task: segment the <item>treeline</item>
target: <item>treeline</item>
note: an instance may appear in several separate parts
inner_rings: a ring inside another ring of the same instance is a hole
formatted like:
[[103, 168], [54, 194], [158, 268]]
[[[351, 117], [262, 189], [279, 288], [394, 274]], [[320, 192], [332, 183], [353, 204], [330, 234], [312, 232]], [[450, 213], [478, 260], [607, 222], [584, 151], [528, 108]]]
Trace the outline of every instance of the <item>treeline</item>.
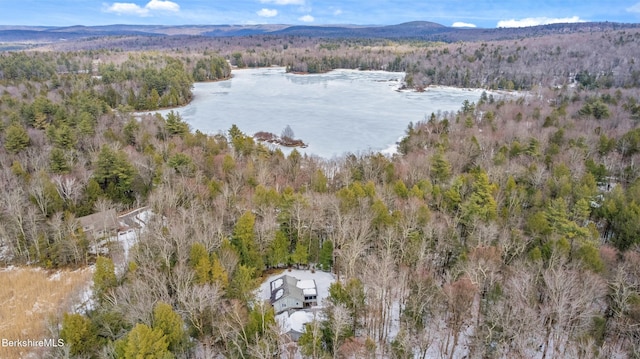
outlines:
[[[365, 55], [353, 58], [351, 58], [328, 56], [323, 56], [319, 58], [311, 56], [305, 56], [298, 59], [294, 62], [286, 64], [286, 69], [288, 72], [307, 73], [311, 74], [316, 73], [322, 73], [337, 69], [347, 68], [348, 69], [371, 70], [380, 70], [388, 68], [388, 64], [382, 62], [378, 59], [372, 59]], [[401, 71], [401, 69], [388, 69], [391, 71]]]
[[438, 85], [513, 90], [529, 90], [537, 87], [570, 85], [578, 82], [602, 88], [621, 87], [637, 87], [640, 80], [640, 72], [634, 59], [635, 49], [640, 33], [637, 29], [606, 29], [601, 31], [577, 32], [566, 34], [551, 34], [514, 40], [448, 43], [414, 40], [358, 39], [321, 39], [304, 37], [257, 35], [229, 38], [194, 37], [175, 39], [170, 37], [156, 38], [106, 38], [61, 46], [69, 46], [90, 48], [102, 46], [121, 49], [159, 48], [176, 48], [186, 52], [214, 51], [238, 67], [286, 66], [291, 72], [323, 72], [338, 68], [402, 71], [407, 73], [405, 82], [408, 87], [422, 89], [430, 85]]
[[206, 59], [199, 59], [196, 63], [193, 72], [193, 79], [198, 82], [221, 80], [230, 78], [231, 74], [231, 69], [228, 63], [223, 57], [212, 56]]
[[[628, 57], [633, 51], [630, 46], [640, 38], [640, 33], [621, 31], [616, 33], [580, 34], [543, 38], [526, 38], [516, 41], [500, 41], [484, 43], [463, 43], [450, 44], [423, 42], [391, 42], [387, 41], [361, 46], [354, 45], [352, 40], [337, 41], [317, 44], [314, 55], [295, 53], [295, 59], [282, 59], [288, 70], [295, 72], [324, 72], [338, 68], [397, 71], [406, 72], [405, 83], [407, 87], [421, 89], [431, 85], [513, 90], [529, 90], [537, 86], [579, 83], [584, 86], [605, 88], [618, 87], [637, 87], [640, 74], [633, 61]], [[252, 57], [256, 55], [248, 54], [242, 57]], [[252, 63], [245, 58], [244, 63]], [[588, 42], [593, 47], [586, 47]]]
[[192, 65], [193, 70], [189, 71], [184, 62], [176, 58], [166, 57], [155, 59], [154, 66], [140, 66], [146, 59], [129, 59], [118, 66], [113, 63], [100, 66], [98, 72], [106, 88], [102, 89], [105, 100], [113, 109], [122, 104], [127, 105], [136, 110], [153, 110], [184, 105], [191, 100], [191, 88], [194, 81], [209, 81], [226, 79], [230, 77], [230, 66], [223, 58], [212, 56], [206, 58], [200, 58]]
[[141, 68], [138, 61], [132, 59], [121, 64], [119, 70], [114, 63], [101, 66], [98, 71], [105, 86], [105, 101], [113, 108], [125, 103], [136, 110], [150, 110], [183, 105], [189, 102], [191, 98], [191, 87], [194, 81], [180, 60], [165, 57], [164, 63], [159, 69], [152, 67]]
[[[113, 109], [121, 105], [137, 110], [152, 110], [183, 105], [191, 100], [191, 87], [194, 81], [212, 81], [230, 78], [230, 64], [219, 56], [208, 54], [197, 54], [181, 57], [156, 54], [123, 54], [117, 51], [89, 51], [73, 53], [29, 53], [21, 52], [0, 54], [0, 84], [6, 84], [6, 92], [19, 88], [15, 84], [27, 84], [29, 92], [34, 93], [41, 89], [43, 93], [52, 89], [57, 89], [60, 96], [70, 95], [68, 88], [93, 89], [92, 97], [97, 95]], [[37, 96], [26, 93], [25, 97]]]
[[39, 61], [36, 59], [23, 53], [5, 53], [0, 56], [0, 80], [10, 81], [13, 80], [44, 80], [49, 79], [55, 74], [56, 70], [52, 63], [48, 61]]

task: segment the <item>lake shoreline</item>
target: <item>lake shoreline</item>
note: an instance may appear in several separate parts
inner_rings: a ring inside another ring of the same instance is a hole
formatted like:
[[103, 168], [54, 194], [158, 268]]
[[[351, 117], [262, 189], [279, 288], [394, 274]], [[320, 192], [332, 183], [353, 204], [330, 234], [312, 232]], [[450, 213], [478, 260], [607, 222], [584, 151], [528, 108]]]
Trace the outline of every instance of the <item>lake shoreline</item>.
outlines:
[[[404, 72], [397, 72], [381, 70], [367, 70], [340, 68], [317, 73], [301, 72], [286, 72], [286, 66], [263, 66], [261, 67], [246, 67], [242, 68], [234, 67], [230, 76], [226, 78], [222, 79], [203, 81], [194, 81], [192, 88], [196, 84], [202, 84], [224, 82], [230, 81], [234, 79], [233, 71], [247, 71], [259, 69], [285, 69], [285, 74], [289, 74], [301, 76], [322, 75], [328, 74], [332, 72], [343, 70], [356, 71], [365, 73], [368, 72], [376, 72], [392, 74], [404, 74]], [[481, 90], [506, 96], [526, 96], [527, 91], [492, 90], [487, 88], [459, 87], [434, 84], [421, 88], [407, 87], [403, 84], [394, 91], [403, 92], [412, 92], [421, 93], [429, 91], [431, 89], [452, 89], [468, 91], [472, 91]], [[194, 93], [186, 104], [176, 106], [162, 107], [155, 110], [145, 111], [131, 111], [133, 115], [148, 114], [157, 111], [163, 111], [182, 108], [192, 103], [195, 98], [195, 94]]]
[[289, 125], [295, 130], [296, 139], [301, 139], [302, 143], [295, 143], [296, 147], [286, 147], [287, 143], [262, 142], [270, 147], [288, 152], [296, 148], [301, 152], [329, 159], [355, 153], [396, 152], [394, 148], [410, 122], [416, 123], [428, 119], [431, 113], [459, 111], [464, 101], [478, 102], [484, 89], [463, 90], [453, 87], [430, 87], [427, 91], [420, 93], [411, 90], [395, 91], [400, 84], [399, 73], [375, 70], [363, 70], [337, 69], [325, 74], [306, 75], [302, 76], [286, 73], [283, 67], [258, 68], [234, 69], [231, 81], [220, 81], [209, 83], [195, 83], [192, 100], [188, 105], [176, 108], [143, 112], [152, 114], [158, 112], [164, 116], [171, 111], [178, 112], [184, 121], [188, 123], [192, 131], [198, 130], [207, 134], [225, 133], [233, 124], [249, 136], [261, 132], [277, 133]]

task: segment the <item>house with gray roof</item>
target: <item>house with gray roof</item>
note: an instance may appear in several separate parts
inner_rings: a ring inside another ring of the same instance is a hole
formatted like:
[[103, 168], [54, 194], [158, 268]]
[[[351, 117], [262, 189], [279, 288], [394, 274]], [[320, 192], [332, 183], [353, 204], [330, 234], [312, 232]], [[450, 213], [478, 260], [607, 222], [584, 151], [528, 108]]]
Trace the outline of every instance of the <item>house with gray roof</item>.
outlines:
[[93, 238], [100, 238], [108, 236], [118, 231], [119, 226], [115, 209], [111, 209], [106, 211], [96, 213], [86, 216], [77, 218], [84, 233]]
[[286, 311], [293, 311], [311, 307], [317, 305], [317, 288], [314, 280], [299, 280], [288, 275], [285, 275], [270, 282], [270, 301], [277, 315]]

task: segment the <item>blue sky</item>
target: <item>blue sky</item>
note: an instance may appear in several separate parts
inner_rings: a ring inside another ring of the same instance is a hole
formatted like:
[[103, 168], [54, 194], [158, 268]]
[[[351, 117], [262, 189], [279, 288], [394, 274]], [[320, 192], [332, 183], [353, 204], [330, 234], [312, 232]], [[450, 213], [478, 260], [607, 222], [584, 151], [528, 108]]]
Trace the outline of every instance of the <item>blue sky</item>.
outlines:
[[386, 25], [418, 20], [432, 21], [448, 26], [463, 26], [488, 28], [526, 26], [557, 22], [604, 21], [632, 23], [640, 22], [640, 0], [584, 0], [580, 1], [534, 0], [488, 0], [484, 1], [458, 0], [421, 1], [417, 0], [369, 0], [363, 1], [341, 0], [130, 0], [106, 1], [96, 0], [0, 0], [0, 25], [35, 25], [58, 26], [124, 24], [148, 24], [171, 25], [194, 24], [305, 24], [313, 25], [330, 24]]

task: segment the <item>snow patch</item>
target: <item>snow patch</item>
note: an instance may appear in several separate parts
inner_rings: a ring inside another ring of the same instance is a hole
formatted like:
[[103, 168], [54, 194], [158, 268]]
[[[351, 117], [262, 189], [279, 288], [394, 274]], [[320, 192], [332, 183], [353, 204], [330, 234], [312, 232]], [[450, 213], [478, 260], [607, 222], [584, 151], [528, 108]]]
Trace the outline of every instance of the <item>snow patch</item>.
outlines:
[[0, 271], [5, 272], [14, 271], [19, 269], [19, 268], [13, 265], [10, 265], [6, 267], [0, 269]]
[[291, 322], [290, 322], [288, 313], [286, 311], [284, 312], [279, 314], [275, 316], [276, 324], [277, 322], [279, 329], [280, 327], [280, 334], [284, 334], [290, 331], [291, 329]]
[[398, 146], [400, 143], [404, 138], [404, 136], [400, 136], [397, 141], [393, 144], [390, 145], [386, 148], [380, 151], [381, 154], [388, 156], [392, 156], [399, 153], [398, 150]]
[[276, 300], [280, 299], [283, 295], [284, 294], [284, 290], [282, 289], [278, 289], [278, 290], [275, 295], [275, 300]]
[[277, 323], [280, 329], [280, 334], [285, 334], [290, 332], [295, 331], [299, 333], [305, 333], [305, 324], [312, 322], [316, 317], [316, 313], [309, 311], [295, 311], [290, 315], [286, 312], [281, 313], [275, 317]]
[[[77, 304], [70, 310], [74, 313], [78, 313], [83, 314], [95, 309], [96, 304], [94, 299], [93, 284], [93, 280], [89, 280], [85, 286], [83, 287], [78, 295]], [[92, 274], [95, 272], [95, 265], [91, 265], [88, 269]]]
[[58, 271], [50, 276], [49, 275], [49, 280], [54, 281], [60, 281], [61, 279], [61, 271]]
[[6, 261], [8, 262], [12, 258], [10, 249], [8, 248], [10, 247], [3, 244], [0, 244], [0, 261]]
[[283, 279], [281, 278], [279, 278], [274, 281], [271, 282], [271, 291], [272, 291], [278, 288], [282, 287], [283, 283]]
[[291, 330], [297, 331], [298, 332], [303, 333], [305, 329], [305, 324], [312, 322], [315, 317], [313, 313], [305, 311], [296, 311], [291, 314], [288, 319], [289, 321]]
[[391, 341], [396, 338], [400, 330], [400, 325], [401, 305], [398, 300], [393, 300], [391, 307], [391, 320], [388, 333], [388, 337]]
[[316, 287], [315, 281], [313, 280], [299, 280], [296, 285], [298, 288], [303, 289], [315, 289]]
[[130, 249], [137, 243], [138, 239], [138, 233], [134, 229], [130, 229], [127, 231], [118, 233], [116, 239], [121, 245], [123, 249], [124, 253], [124, 263], [125, 265], [128, 261]]
[[303, 289], [303, 295], [306, 296], [310, 296], [317, 295], [316, 289], [314, 288], [307, 288]]
[[135, 216], [134, 221], [136, 221], [140, 226], [141, 227], [145, 227], [146, 225], [154, 214], [151, 210], [144, 210]]

